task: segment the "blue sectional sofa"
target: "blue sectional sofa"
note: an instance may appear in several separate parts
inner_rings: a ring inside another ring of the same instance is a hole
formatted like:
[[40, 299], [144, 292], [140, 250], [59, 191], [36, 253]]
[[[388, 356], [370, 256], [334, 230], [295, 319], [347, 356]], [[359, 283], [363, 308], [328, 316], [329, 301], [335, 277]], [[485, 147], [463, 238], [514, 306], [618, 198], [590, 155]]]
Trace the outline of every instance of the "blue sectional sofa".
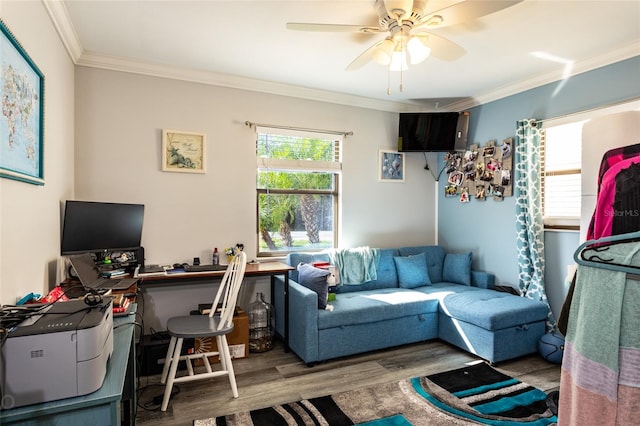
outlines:
[[[494, 363], [536, 352], [538, 340], [545, 332], [545, 325], [548, 309], [546, 304], [493, 289], [494, 275], [484, 272], [471, 270], [471, 254], [447, 254], [442, 246], [421, 246], [392, 249], [379, 249], [376, 264], [377, 279], [358, 285], [342, 285], [337, 288], [335, 301], [330, 301], [333, 311], [318, 309], [317, 293], [299, 283], [297, 270], [289, 273], [289, 347], [307, 364], [344, 356], [421, 341], [438, 338]], [[284, 281], [277, 278], [274, 284], [274, 300], [277, 332], [284, 336]], [[287, 260], [290, 265], [330, 260], [327, 253], [295, 253], [289, 255]]]

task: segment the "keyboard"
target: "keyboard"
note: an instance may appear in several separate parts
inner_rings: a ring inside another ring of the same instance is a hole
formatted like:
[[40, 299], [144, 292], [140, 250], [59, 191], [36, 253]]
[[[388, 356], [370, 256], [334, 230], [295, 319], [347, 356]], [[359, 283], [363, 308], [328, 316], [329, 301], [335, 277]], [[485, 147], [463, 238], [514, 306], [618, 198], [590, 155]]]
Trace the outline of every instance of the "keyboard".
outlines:
[[184, 271], [187, 272], [196, 272], [217, 271], [224, 271], [227, 269], [227, 265], [200, 264], [202, 265], [185, 265], [184, 267]]
[[165, 270], [162, 266], [158, 265], [146, 265], [144, 268], [140, 268], [139, 273], [163, 273]]
[[109, 290], [109, 289], [116, 290], [124, 290], [129, 288], [133, 285], [137, 283], [138, 279], [136, 278], [113, 279], [109, 278], [102, 278], [95, 282], [90, 287], [94, 289], [98, 289]]

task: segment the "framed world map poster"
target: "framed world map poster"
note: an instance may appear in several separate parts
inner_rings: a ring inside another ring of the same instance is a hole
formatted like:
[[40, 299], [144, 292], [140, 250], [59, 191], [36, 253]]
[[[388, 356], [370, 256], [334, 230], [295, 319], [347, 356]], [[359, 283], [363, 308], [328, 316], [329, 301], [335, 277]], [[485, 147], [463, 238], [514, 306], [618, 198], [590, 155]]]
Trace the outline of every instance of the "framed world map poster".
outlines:
[[3, 22], [0, 20], [1, 33], [0, 38], [0, 85], [2, 105], [2, 114], [0, 118], [0, 176], [37, 185], [44, 185], [43, 160], [44, 154], [43, 150], [44, 76]]

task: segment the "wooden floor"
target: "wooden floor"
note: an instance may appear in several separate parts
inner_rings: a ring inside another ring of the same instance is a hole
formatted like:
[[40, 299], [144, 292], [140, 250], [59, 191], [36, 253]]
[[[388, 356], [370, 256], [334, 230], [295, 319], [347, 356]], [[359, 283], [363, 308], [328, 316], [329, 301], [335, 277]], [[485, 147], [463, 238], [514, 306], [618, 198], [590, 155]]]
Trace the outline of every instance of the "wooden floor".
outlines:
[[[159, 375], [140, 378], [138, 383], [139, 395], [136, 421], [140, 425], [191, 425], [194, 420], [201, 419], [291, 402], [418, 376], [422, 376], [462, 367], [480, 359], [438, 340], [434, 340], [325, 362], [309, 368], [293, 353], [285, 353], [281, 344], [277, 343], [274, 349], [265, 353], [251, 353], [249, 357], [233, 361], [239, 393], [237, 400], [232, 398], [229, 382], [225, 377], [179, 384], [179, 392], [172, 397], [166, 412], [161, 412], [154, 399], [163, 393]], [[537, 354], [494, 365], [496, 369], [545, 391], [555, 390], [559, 387], [560, 367], [545, 361]]]

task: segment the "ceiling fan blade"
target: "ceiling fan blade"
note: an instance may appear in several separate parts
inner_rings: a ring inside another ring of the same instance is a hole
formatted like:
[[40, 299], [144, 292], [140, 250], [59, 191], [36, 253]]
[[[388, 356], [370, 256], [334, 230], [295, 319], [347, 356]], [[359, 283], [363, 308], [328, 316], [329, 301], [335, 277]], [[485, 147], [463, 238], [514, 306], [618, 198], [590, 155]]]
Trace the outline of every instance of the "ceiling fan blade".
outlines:
[[370, 47], [363, 52], [350, 63], [345, 69], [347, 71], [351, 71], [356, 70], [362, 67], [372, 60], [374, 50], [385, 40], [381, 40]]
[[466, 54], [466, 50], [461, 46], [456, 43], [444, 38], [431, 33], [427, 33], [428, 39], [427, 45], [431, 48], [431, 56], [447, 61], [454, 61]]
[[428, 29], [440, 28], [465, 23], [496, 12], [522, 2], [522, 0], [507, 0], [485, 1], [470, 1], [466, 0], [434, 12], [430, 12], [421, 22], [413, 27], [415, 29], [423, 28]]
[[287, 29], [301, 31], [324, 32], [349, 32], [372, 33], [386, 32], [386, 31], [376, 27], [365, 26], [361, 25], [335, 24], [305, 23], [287, 23], [286, 25]]

